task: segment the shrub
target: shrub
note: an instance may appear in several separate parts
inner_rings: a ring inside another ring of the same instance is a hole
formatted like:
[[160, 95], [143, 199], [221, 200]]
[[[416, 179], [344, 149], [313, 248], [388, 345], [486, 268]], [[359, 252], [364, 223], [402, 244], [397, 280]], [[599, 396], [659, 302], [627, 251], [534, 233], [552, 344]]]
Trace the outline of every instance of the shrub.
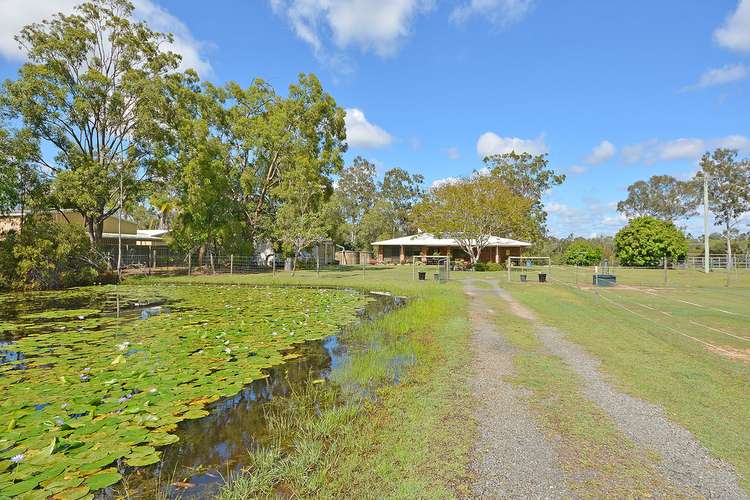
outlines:
[[504, 269], [504, 265], [493, 262], [477, 262], [474, 266], [474, 270], [481, 272], [489, 271], [490, 272], [501, 271]]
[[674, 261], [684, 257], [687, 252], [687, 244], [684, 234], [673, 223], [646, 216], [633, 219], [615, 235], [615, 252], [621, 264], [633, 266], [659, 266], [665, 256]]
[[0, 246], [0, 286], [17, 289], [54, 289], [94, 283], [99, 276], [99, 271], [104, 269], [104, 264], [91, 244], [83, 228], [73, 224], [57, 223], [44, 216], [30, 216], [25, 220], [21, 231], [6, 234]]
[[570, 265], [589, 266], [598, 264], [603, 259], [603, 249], [584, 241], [573, 241], [566, 249], [563, 255], [563, 263]]

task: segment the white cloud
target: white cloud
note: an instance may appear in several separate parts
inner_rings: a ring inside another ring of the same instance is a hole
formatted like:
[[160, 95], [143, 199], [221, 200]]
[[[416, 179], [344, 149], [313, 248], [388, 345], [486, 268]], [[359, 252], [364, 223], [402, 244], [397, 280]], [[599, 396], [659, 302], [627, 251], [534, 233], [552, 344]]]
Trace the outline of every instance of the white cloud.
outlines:
[[659, 161], [696, 160], [706, 151], [716, 148], [728, 148], [737, 149], [744, 152], [750, 152], [750, 139], [742, 135], [731, 135], [712, 139], [690, 138], [682, 138], [666, 141], [651, 139], [642, 143], [632, 144], [622, 148], [622, 157], [626, 163], [634, 163], [642, 161], [649, 165]]
[[627, 218], [615, 211], [616, 203], [602, 203], [598, 200], [583, 198], [583, 206], [571, 206], [564, 203], [549, 201], [545, 203], [545, 209], [549, 216], [549, 227], [553, 235], [563, 237], [572, 233], [576, 235], [591, 235], [612, 234], [627, 223]]
[[750, 51], [750, 0], [740, 0], [735, 12], [728, 17], [723, 25], [714, 32], [714, 39], [720, 45], [731, 50], [747, 52]]
[[447, 178], [438, 179], [434, 181], [431, 185], [431, 189], [439, 187], [443, 185], [449, 184], [453, 184], [458, 182], [462, 179], [455, 177], [445, 177]]
[[572, 165], [569, 169], [571, 173], [575, 175], [579, 175], [584, 173], [588, 171], [588, 168], [584, 166], [576, 165]]
[[453, 22], [462, 23], [474, 16], [489, 20], [493, 25], [503, 27], [521, 20], [529, 13], [533, 6], [535, 0], [467, 0], [469, 1], [455, 7], [451, 13], [450, 18]]
[[628, 220], [626, 216], [621, 213], [617, 213], [619, 214], [604, 216], [601, 221], [601, 224], [608, 226], [613, 226], [620, 227], [626, 224]]
[[680, 138], [675, 140], [669, 141], [661, 144], [657, 153], [657, 159], [666, 161], [683, 160], [695, 158], [701, 155], [704, 151], [705, 147], [705, 143], [702, 139], [686, 138]]
[[380, 127], [369, 122], [364, 114], [360, 109], [354, 108], [349, 108], [344, 111], [346, 111], [345, 122], [347, 134], [347, 142], [351, 147], [368, 148], [377, 148], [386, 146], [392, 143], [392, 136]]
[[480, 158], [495, 154], [509, 153], [513, 151], [517, 153], [526, 152], [533, 155], [547, 153], [548, 149], [545, 143], [543, 134], [534, 139], [525, 139], [514, 137], [501, 137], [492, 132], [484, 132], [478, 139], [476, 149]]
[[613, 158], [616, 152], [615, 146], [611, 142], [604, 140], [599, 143], [585, 159], [586, 162], [592, 164], [597, 164], [605, 162]]
[[450, 160], [458, 160], [460, 157], [460, 153], [457, 147], [450, 147], [445, 150], [446, 154]]
[[750, 152], [750, 138], [740, 135], [733, 135], [722, 138], [713, 141], [713, 147], [727, 148], [731, 149], [735, 149], [746, 152]]
[[325, 60], [329, 58], [326, 39], [330, 37], [339, 50], [355, 45], [365, 51], [371, 50], [381, 56], [387, 56], [396, 52], [401, 41], [410, 34], [412, 21], [418, 13], [431, 10], [434, 5], [433, 0], [269, 0], [274, 12], [287, 17], [296, 35], [301, 39], [312, 46], [318, 56]]
[[697, 83], [683, 88], [682, 91], [688, 91], [701, 89], [713, 86], [726, 84], [742, 80], [746, 78], [750, 75], [750, 71], [747, 66], [740, 64], [733, 64], [707, 70], [701, 75]]
[[[61, 12], [68, 14], [73, 12], [74, 7], [82, 2], [79, 0], [49, 0], [34, 2], [23, 0], [1, 0], [0, 5], [0, 54], [7, 59], [24, 60], [24, 55], [14, 38], [24, 26], [50, 18], [56, 13]], [[134, 15], [137, 19], [146, 21], [153, 30], [173, 33], [175, 42], [165, 47], [183, 56], [180, 69], [194, 68], [203, 76], [210, 75], [212, 71], [211, 64], [203, 53], [206, 44], [195, 39], [186, 25], [177, 18], [151, 0], [134, 0], [135, 10]]]

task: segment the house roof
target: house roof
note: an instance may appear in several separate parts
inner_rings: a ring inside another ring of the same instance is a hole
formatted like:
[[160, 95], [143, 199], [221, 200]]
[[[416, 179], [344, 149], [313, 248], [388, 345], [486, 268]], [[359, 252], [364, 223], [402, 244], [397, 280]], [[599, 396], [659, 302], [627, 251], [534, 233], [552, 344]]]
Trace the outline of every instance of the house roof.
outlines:
[[168, 229], [138, 229], [137, 232], [138, 235], [142, 235], [161, 238], [165, 235], [170, 232]]
[[[429, 246], [458, 247], [460, 246], [456, 240], [452, 238], [438, 238], [429, 233], [420, 233], [420, 234], [373, 242], [372, 245], [383, 246]], [[491, 236], [489, 240], [488, 246], [511, 247], [526, 247], [531, 246], [531, 243], [505, 238], [495, 236]]]
[[163, 241], [163, 237], [141, 234], [139, 230], [138, 234], [127, 233], [123, 233], [120, 235], [117, 234], [119, 233], [102, 232], [102, 239], [118, 239], [118, 235], [122, 237], [123, 240], [153, 241]]

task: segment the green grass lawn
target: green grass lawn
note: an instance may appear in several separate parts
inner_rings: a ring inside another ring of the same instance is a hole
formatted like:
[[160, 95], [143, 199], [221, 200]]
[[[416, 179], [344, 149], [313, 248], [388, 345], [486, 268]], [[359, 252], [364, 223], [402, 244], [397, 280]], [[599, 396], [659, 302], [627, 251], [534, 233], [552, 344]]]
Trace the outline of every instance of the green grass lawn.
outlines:
[[[344, 271], [300, 271], [293, 277], [286, 273], [254, 275], [208, 275], [131, 279], [132, 283], [220, 283], [333, 286], [390, 292], [410, 297], [407, 305], [352, 332], [350, 340], [363, 345], [387, 340], [388, 349], [364, 349], [352, 356], [350, 362], [334, 375], [339, 387], [353, 385], [370, 388], [377, 397], [356, 399], [335, 397], [336, 385], [311, 387], [268, 409], [272, 420], [278, 423], [276, 437], [267, 446], [251, 455], [248, 473], [232, 477], [220, 494], [227, 499], [272, 496], [276, 494], [304, 497], [406, 497], [443, 498], [467, 495], [469, 482], [467, 468], [473, 443], [474, 427], [466, 366], [470, 362], [469, 333], [465, 298], [460, 283], [413, 282], [411, 267], [373, 269]], [[413, 360], [413, 365], [404, 367], [394, 385], [391, 361], [396, 356]], [[324, 402], [311, 411], [310, 399]]]
[[[749, 338], [748, 319], [738, 315], [728, 314], [706, 307], [723, 303], [726, 297], [722, 287], [705, 287], [698, 292], [691, 289], [653, 290], [653, 295], [619, 287], [608, 289], [579, 289], [569, 286], [510, 283], [500, 282], [521, 302], [535, 311], [544, 323], [559, 328], [571, 340], [579, 344], [602, 361], [602, 369], [611, 375], [615, 383], [630, 394], [663, 406], [671, 419], [687, 428], [716, 456], [734, 465], [746, 490], [750, 489], [750, 388], [750, 363], [732, 357], [707, 345], [750, 352], [750, 343], [740, 339]], [[750, 297], [749, 289], [735, 289], [724, 307], [745, 311], [740, 305]], [[723, 331], [736, 334], [737, 338], [690, 323], [695, 322]], [[682, 302], [682, 300], [705, 306], [700, 307]]]

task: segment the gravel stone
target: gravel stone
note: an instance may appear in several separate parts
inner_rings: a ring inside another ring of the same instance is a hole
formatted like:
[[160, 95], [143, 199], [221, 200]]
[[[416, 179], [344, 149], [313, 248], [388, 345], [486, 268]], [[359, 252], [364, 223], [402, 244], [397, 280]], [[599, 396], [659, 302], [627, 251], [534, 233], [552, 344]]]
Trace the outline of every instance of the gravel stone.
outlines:
[[[557, 446], [539, 430], [522, 397], [523, 393], [503, 378], [513, 374], [512, 360], [513, 350], [504, 340], [489, 317], [492, 313], [484, 309], [480, 301], [472, 300], [470, 306], [470, 315], [473, 331], [472, 343], [473, 365], [472, 393], [477, 403], [476, 414], [479, 434], [471, 466], [475, 480], [472, 489], [473, 495], [479, 498], [556, 498], [571, 497], [566, 489], [566, 479], [558, 465], [560, 462], [556, 452]], [[465, 288], [469, 295], [477, 295], [494, 292], [490, 290], [476, 288], [469, 284]]]

